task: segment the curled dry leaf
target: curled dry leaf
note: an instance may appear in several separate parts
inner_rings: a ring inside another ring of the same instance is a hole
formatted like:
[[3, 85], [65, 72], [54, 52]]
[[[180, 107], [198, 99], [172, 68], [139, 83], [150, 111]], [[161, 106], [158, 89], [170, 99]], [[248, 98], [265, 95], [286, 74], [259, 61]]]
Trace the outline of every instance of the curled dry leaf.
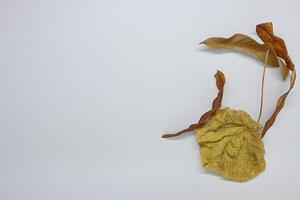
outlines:
[[291, 70], [295, 69], [294, 68], [294, 65], [290, 57], [289, 57], [287, 48], [283, 39], [278, 37], [274, 35], [273, 30], [273, 26], [271, 22], [266, 22], [268, 23], [263, 23], [256, 26], [256, 31], [259, 37], [266, 43], [270, 43], [273, 47], [275, 51], [278, 56], [285, 60], [286, 66]]
[[267, 50], [270, 50], [268, 58], [267, 63], [270, 66], [276, 67], [280, 67], [281, 74], [284, 80], [288, 74], [288, 70], [286, 70], [286, 66], [285, 65], [277, 56], [272, 46], [273, 45], [267, 44], [269, 43], [264, 44], [260, 44], [250, 37], [246, 35], [242, 34], [236, 34], [228, 38], [216, 37], [212, 37], [207, 39], [200, 43], [200, 44], [204, 44], [208, 46], [208, 47], [220, 49], [221, 48], [226, 48], [235, 50], [239, 52], [245, 53], [254, 57], [255, 57], [261, 61], [264, 62]]
[[202, 126], [207, 122], [216, 111], [218, 109], [221, 107], [221, 104], [223, 96], [223, 91], [225, 83], [225, 78], [224, 74], [220, 71], [217, 71], [214, 76], [216, 81], [216, 85], [219, 91], [217, 96], [213, 101], [211, 110], [210, 110], [202, 115], [198, 122], [198, 123], [190, 125], [189, 127], [174, 134], [166, 134], [161, 137], [165, 138], [168, 138], [178, 136], [184, 133], [189, 132], [201, 127]]
[[257, 175], [265, 169], [264, 150], [264, 146], [261, 140], [261, 133], [262, 127], [258, 122], [254, 120], [244, 111], [236, 111], [228, 108], [216, 110], [216, 112], [204, 126], [196, 130], [197, 141], [200, 146], [201, 159], [204, 167], [221, 174], [224, 178], [235, 181], [246, 181]]
[[290, 82], [290, 86], [287, 92], [286, 92], [278, 99], [275, 110], [271, 116], [266, 122], [262, 131], [262, 137], [264, 137], [264, 136], [268, 130], [273, 124], [277, 116], [281, 110], [284, 106], [286, 98], [294, 86], [295, 84], [296, 76], [296, 72], [294, 69], [291, 73]]
[[274, 123], [277, 116], [281, 110], [284, 106], [286, 98], [294, 86], [296, 78], [296, 74], [295, 67], [293, 63], [288, 54], [288, 51], [285, 44], [284, 40], [274, 35], [273, 30], [273, 26], [271, 22], [267, 22], [269, 23], [263, 23], [256, 26], [256, 31], [259, 36], [265, 43], [266, 44], [271, 44], [274, 48], [274, 50], [278, 56], [284, 59], [287, 67], [291, 70], [290, 86], [287, 92], [284, 93], [278, 100], [276, 105], [275, 110], [271, 116], [266, 122], [262, 131], [262, 137], [265, 137], [264, 136], [268, 130], [273, 124]]

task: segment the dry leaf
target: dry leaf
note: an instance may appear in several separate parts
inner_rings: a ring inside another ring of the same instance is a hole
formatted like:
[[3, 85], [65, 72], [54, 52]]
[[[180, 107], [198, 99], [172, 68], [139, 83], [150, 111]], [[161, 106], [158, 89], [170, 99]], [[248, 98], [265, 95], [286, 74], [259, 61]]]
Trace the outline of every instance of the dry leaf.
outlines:
[[200, 44], [204, 44], [212, 48], [227, 48], [235, 50], [252, 56], [257, 58], [264, 63], [265, 59], [267, 50], [269, 49], [269, 54], [267, 62], [268, 65], [275, 67], [280, 67], [281, 74], [284, 80], [288, 74], [288, 70], [286, 70], [286, 66], [285, 65], [277, 56], [271, 44], [260, 44], [250, 37], [246, 35], [240, 34], [236, 34], [229, 38], [215, 37], [209, 38], [200, 43]]
[[275, 51], [277, 55], [285, 60], [286, 64], [287, 67], [292, 71], [290, 81], [290, 86], [287, 92], [284, 93], [278, 100], [276, 105], [275, 110], [271, 116], [267, 121], [264, 126], [262, 133], [262, 137], [265, 137], [264, 136], [268, 130], [273, 124], [277, 116], [281, 110], [284, 106], [286, 98], [294, 86], [296, 78], [296, 74], [295, 67], [293, 63], [288, 54], [288, 53], [284, 40], [274, 35], [273, 30], [273, 26], [271, 22], [267, 22], [269, 23], [263, 23], [256, 26], [256, 31], [260, 38], [267, 44], [271, 44], [274, 48]]
[[288, 95], [290, 91], [291, 91], [295, 84], [296, 76], [296, 72], [294, 69], [291, 73], [290, 84], [290, 86], [287, 92], [286, 92], [278, 99], [275, 110], [271, 116], [267, 121], [264, 126], [262, 133], [262, 136], [263, 138], [269, 128], [272, 126], [276, 118], [280, 111], [284, 106], [286, 98]]
[[294, 68], [294, 65], [288, 54], [288, 52], [285, 43], [283, 39], [278, 37], [274, 35], [273, 30], [273, 26], [271, 22], [267, 22], [269, 23], [263, 23], [256, 26], [256, 31], [258, 35], [265, 43], [271, 43], [277, 55], [278, 56], [284, 59], [287, 67], [291, 70], [295, 69]]
[[197, 124], [193, 124], [191, 125], [187, 128], [174, 134], [166, 134], [161, 137], [166, 138], [168, 138], [178, 136], [184, 133], [189, 132], [201, 127], [202, 126], [206, 123], [215, 112], [215, 111], [221, 107], [221, 104], [223, 95], [223, 91], [225, 83], [225, 78], [224, 74], [220, 71], [217, 71], [214, 76], [216, 81], [216, 85], [219, 91], [217, 97], [214, 99], [211, 110], [203, 114]]
[[197, 140], [200, 146], [201, 159], [204, 167], [217, 172], [227, 179], [235, 181], [246, 181], [260, 173], [265, 169], [264, 150], [264, 146], [261, 140], [261, 132], [262, 128], [258, 122], [254, 120], [244, 111], [237, 111], [226, 108], [217, 110], [216, 112], [204, 126], [196, 130]]

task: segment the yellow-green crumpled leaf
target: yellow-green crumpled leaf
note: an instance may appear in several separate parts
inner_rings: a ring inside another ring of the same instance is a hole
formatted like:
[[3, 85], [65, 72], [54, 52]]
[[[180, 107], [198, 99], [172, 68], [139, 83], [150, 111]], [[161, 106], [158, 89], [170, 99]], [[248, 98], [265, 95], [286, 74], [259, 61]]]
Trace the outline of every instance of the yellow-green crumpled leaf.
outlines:
[[216, 111], [216, 112], [204, 126], [196, 130], [197, 142], [199, 143], [202, 162], [204, 167], [213, 171], [217, 172], [227, 179], [235, 181], [246, 181], [257, 175], [265, 169], [264, 150], [264, 146], [261, 138], [262, 126], [256, 121], [251, 118], [246, 112], [233, 110], [228, 108], [224, 108]]

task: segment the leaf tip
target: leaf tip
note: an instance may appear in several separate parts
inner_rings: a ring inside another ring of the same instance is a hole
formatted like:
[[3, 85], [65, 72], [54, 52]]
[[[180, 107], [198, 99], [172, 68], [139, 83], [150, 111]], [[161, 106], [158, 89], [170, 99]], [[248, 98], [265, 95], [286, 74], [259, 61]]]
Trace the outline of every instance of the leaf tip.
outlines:
[[284, 74], [283, 76], [282, 74], [282, 80], [285, 81], [287, 77], [288, 74]]
[[160, 137], [162, 138], [168, 138], [169, 136], [169, 134], [165, 134]]

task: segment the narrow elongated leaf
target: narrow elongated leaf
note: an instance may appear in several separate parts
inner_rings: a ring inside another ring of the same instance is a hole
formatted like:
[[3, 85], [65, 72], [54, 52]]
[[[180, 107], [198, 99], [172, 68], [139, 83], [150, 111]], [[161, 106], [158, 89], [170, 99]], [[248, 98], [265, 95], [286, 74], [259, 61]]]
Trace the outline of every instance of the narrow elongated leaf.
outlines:
[[290, 84], [290, 86], [287, 92], [284, 93], [278, 100], [276, 105], [275, 110], [271, 116], [266, 122], [263, 129], [262, 133], [262, 137], [264, 137], [264, 136], [268, 130], [273, 124], [277, 116], [281, 110], [284, 106], [286, 98], [294, 86], [296, 78], [296, 72], [294, 69], [291, 73]]
[[288, 54], [288, 52], [287, 48], [283, 39], [278, 37], [274, 35], [273, 30], [273, 24], [270, 22], [266, 22], [268, 23], [263, 23], [256, 26], [256, 31], [258, 35], [265, 43], [266, 44], [271, 44], [274, 48], [274, 50], [278, 56], [284, 59], [287, 67], [291, 70], [290, 86], [287, 92], [284, 93], [278, 100], [274, 111], [270, 118], [267, 120], [264, 126], [262, 133], [262, 137], [265, 137], [264, 136], [268, 130], [273, 124], [275, 121], [277, 116], [281, 110], [284, 106], [286, 98], [294, 86], [296, 78], [296, 74], [295, 67], [293, 63]]
[[218, 49], [222, 48], [226, 48], [235, 50], [252, 56], [258, 59], [262, 62], [264, 62], [265, 61], [266, 53], [269, 49], [269, 54], [268, 58], [267, 63], [270, 66], [276, 67], [280, 67], [281, 74], [284, 80], [288, 74], [288, 70], [286, 70], [286, 66], [285, 65], [277, 56], [272, 46], [273, 45], [267, 44], [269, 43], [264, 44], [260, 44], [250, 37], [246, 35], [240, 34], [236, 34], [228, 38], [216, 37], [209, 38], [200, 43], [200, 44], [204, 44], [208, 46], [209, 47]]
[[278, 56], [285, 60], [286, 66], [291, 70], [295, 69], [294, 68], [294, 65], [290, 57], [289, 57], [287, 48], [283, 39], [279, 37], [274, 35], [273, 30], [273, 24], [270, 22], [266, 22], [268, 23], [263, 23], [256, 26], [256, 31], [258, 35], [265, 43], [269, 43], [272, 44], [277, 55]]
[[220, 71], [217, 71], [214, 76], [216, 81], [216, 85], [219, 91], [217, 96], [213, 101], [211, 110], [210, 110], [202, 115], [198, 122], [198, 123], [190, 125], [189, 127], [185, 129], [174, 134], [165, 134], [161, 137], [166, 138], [175, 137], [187, 132], [189, 132], [201, 127], [202, 126], [207, 122], [216, 111], [218, 109], [221, 107], [221, 104], [223, 96], [223, 91], [225, 83], [225, 78], [224, 74]]

